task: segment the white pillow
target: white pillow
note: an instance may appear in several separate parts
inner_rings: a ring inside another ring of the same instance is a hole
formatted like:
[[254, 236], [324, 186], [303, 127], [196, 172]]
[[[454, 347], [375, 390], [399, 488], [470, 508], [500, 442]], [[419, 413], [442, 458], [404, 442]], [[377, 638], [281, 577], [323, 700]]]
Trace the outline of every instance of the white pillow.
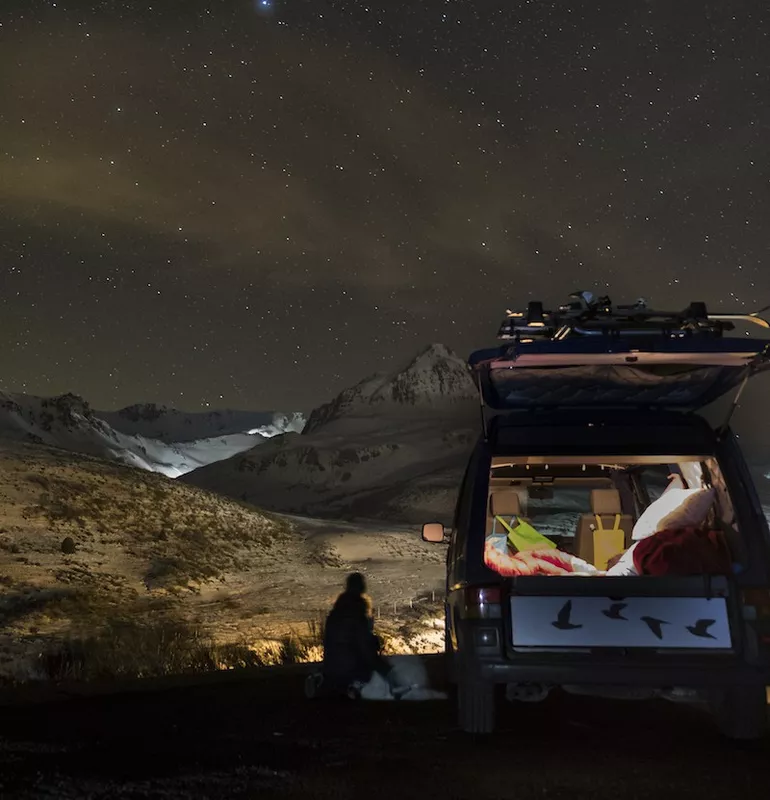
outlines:
[[714, 501], [714, 488], [683, 489], [670, 488], [644, 511], [633, 528], [632, 540], [637, 541], [644, 539], [662, 530], [689, 527], [698, 527], [703, 523]]
[[639, 574], [634, 566], [633, 554], [636, 544], [635, 544], [625, 551], [621, 557], [606, 573], [607, 576], [636, 576]]

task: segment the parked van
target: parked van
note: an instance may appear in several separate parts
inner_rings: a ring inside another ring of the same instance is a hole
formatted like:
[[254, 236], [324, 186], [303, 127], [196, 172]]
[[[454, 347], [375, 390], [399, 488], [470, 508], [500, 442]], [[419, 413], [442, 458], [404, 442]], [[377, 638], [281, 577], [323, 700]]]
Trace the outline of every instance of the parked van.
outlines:
[[447, 560], [446, 647], [451, 679], [457, 684], [459, 726], [472, 733], [494, 730], [497, 687], [504, 687], [509, 699], [539, 699], [555, 687], [589, 693], [608, 687], [692, 696], [707, 702], [723, 732], [734, 738], [762, 737], [767, 725], [766, 685], [770, 685], [770, 532], [738, 442], [725, 421], [708, 423], [698, 412], [770, 365], [770, 350], [766, 339], [727, 337], [735, 315], [708, 315], [701, 303], [675, 314], [611, 307], [606, 297], [599, 305], [581, 302], [553, 314], [532, 303], [526, 315], [510, 312], [502, 331], [511, 344], [474, 353], [469, 360], [482, 400], [482, 433], [465, 471], [450, 532], [435, 522], [422, 526], [425, 541], [449, 541]]

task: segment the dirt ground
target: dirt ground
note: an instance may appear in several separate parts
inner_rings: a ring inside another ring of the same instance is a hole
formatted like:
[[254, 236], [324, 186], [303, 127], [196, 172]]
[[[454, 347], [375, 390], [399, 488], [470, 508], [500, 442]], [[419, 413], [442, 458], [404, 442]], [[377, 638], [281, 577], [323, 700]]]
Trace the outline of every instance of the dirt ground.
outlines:
[[[31, 696], [0, 694], [0, 797], [19, 800], [129, 798], [367, 798], [484, 798], [621, 800], [662, 796], [680, 799], [766, 798], [770, 779], [770, 742], [742, 746], [722, 741], [708, 718], [697, 709], [661, 701], [612, 701], [563, 695], [553, 696], [541, 704], [501, 705], [499, 731], [490, 737], [469, 737], [456, 730], [452, 700], [429, 702], [360, 702], [307, 701], [302, 695], [303, 666], [264, 669], [250, 674], [222, 674], [199, 679], [197, 684], [149, 691], [137, 683], [130, 692], [86, 698], [48, 698], [47, 702], [30, 703]], [[440, 685], [440, 657], [433, 657], [434, 685]]]

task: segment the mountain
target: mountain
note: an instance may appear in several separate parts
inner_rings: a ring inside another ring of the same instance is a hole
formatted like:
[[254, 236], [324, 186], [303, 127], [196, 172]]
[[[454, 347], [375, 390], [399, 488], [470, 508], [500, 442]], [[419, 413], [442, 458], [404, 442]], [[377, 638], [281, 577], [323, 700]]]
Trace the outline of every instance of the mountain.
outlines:
[[308, 434], [317, 431], [332, 421], [345, 417], [375, 415], [413, 415], [447, 413], [460, 409], [476, 398], [476, 392], [468, 370], [467, 363], [442, 344], [432, 344], [402, 367], [391, 373], [377, 373], [366, 378], [357, 384], [343, 391], [330, 402], [315, 409], [310, 415], [303, 433]]
[[[252, 448], [280, 432], [300, 429], [304, 421], [301, 415], [291, 414], [236, 412], [212, 412], [201, 414], [189, 414], [151, 405], [134, 406], [119, 412], [95, 412], [83, 398], [71, 393], [49, 398], [20, 394], [0, 393], [0, 439], [35, 442], [79, 453], [94, 455], [150, 471], [160, 472], [169, 477], [176, 477], [198, 467]], [[160, 434], [158, 438], [146, 435], [142, 431]]]
[[476, 394], [465, 362], [443, 345], [433, 344], [394, 372], [376, 374], [341, 392], [336, 398], [312, 411], [302, 434], [283, 434], [248, 452], [186, 474], [183, 481], [276, 510], [336, 518], [377, 518], [410, 523], [450, 519], [456, 493], [470, 451], [478, 436]]
[[305, 423], [304, 416], [298, 412], [285, 413], [272, 411], [260, 412], [229, 410], [216, 410], [205, 412], [186, 412], [153, 403], [133, 404], [117, 411], [96, 411], [96, 415], [107, 423], [115, 430], [125, 434], [138, 435], [168, 443], [176, 444], [239, 434], [260, 435], [266, 438], [288, 431], [301, 431]]

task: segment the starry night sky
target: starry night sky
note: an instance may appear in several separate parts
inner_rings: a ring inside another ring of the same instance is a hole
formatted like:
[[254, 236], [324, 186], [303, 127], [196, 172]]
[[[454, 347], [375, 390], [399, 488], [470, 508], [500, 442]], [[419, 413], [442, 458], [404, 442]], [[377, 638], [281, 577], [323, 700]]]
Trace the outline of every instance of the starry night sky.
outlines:
[[765, 2], [643, 2], [367, 0], [159, 0], [155, 3], [2, 0], [0, 18], [0, 389], [45, 394], [74, 391], [101, 409], [149, 400], [188, 409], [207, 407], [309, 409], [372, 371], [392, 367], [432, 341], [442, 341], [462, 353], [491, 344], [504, 309], [536, 298], [555, 305], [576, 289], [596, 289], [622, 301], [643, 296], [656, 306], [681, 307], [698, 298], [722, 308], [752, 310], [770, 302], [770, 162], [770, 8]]

